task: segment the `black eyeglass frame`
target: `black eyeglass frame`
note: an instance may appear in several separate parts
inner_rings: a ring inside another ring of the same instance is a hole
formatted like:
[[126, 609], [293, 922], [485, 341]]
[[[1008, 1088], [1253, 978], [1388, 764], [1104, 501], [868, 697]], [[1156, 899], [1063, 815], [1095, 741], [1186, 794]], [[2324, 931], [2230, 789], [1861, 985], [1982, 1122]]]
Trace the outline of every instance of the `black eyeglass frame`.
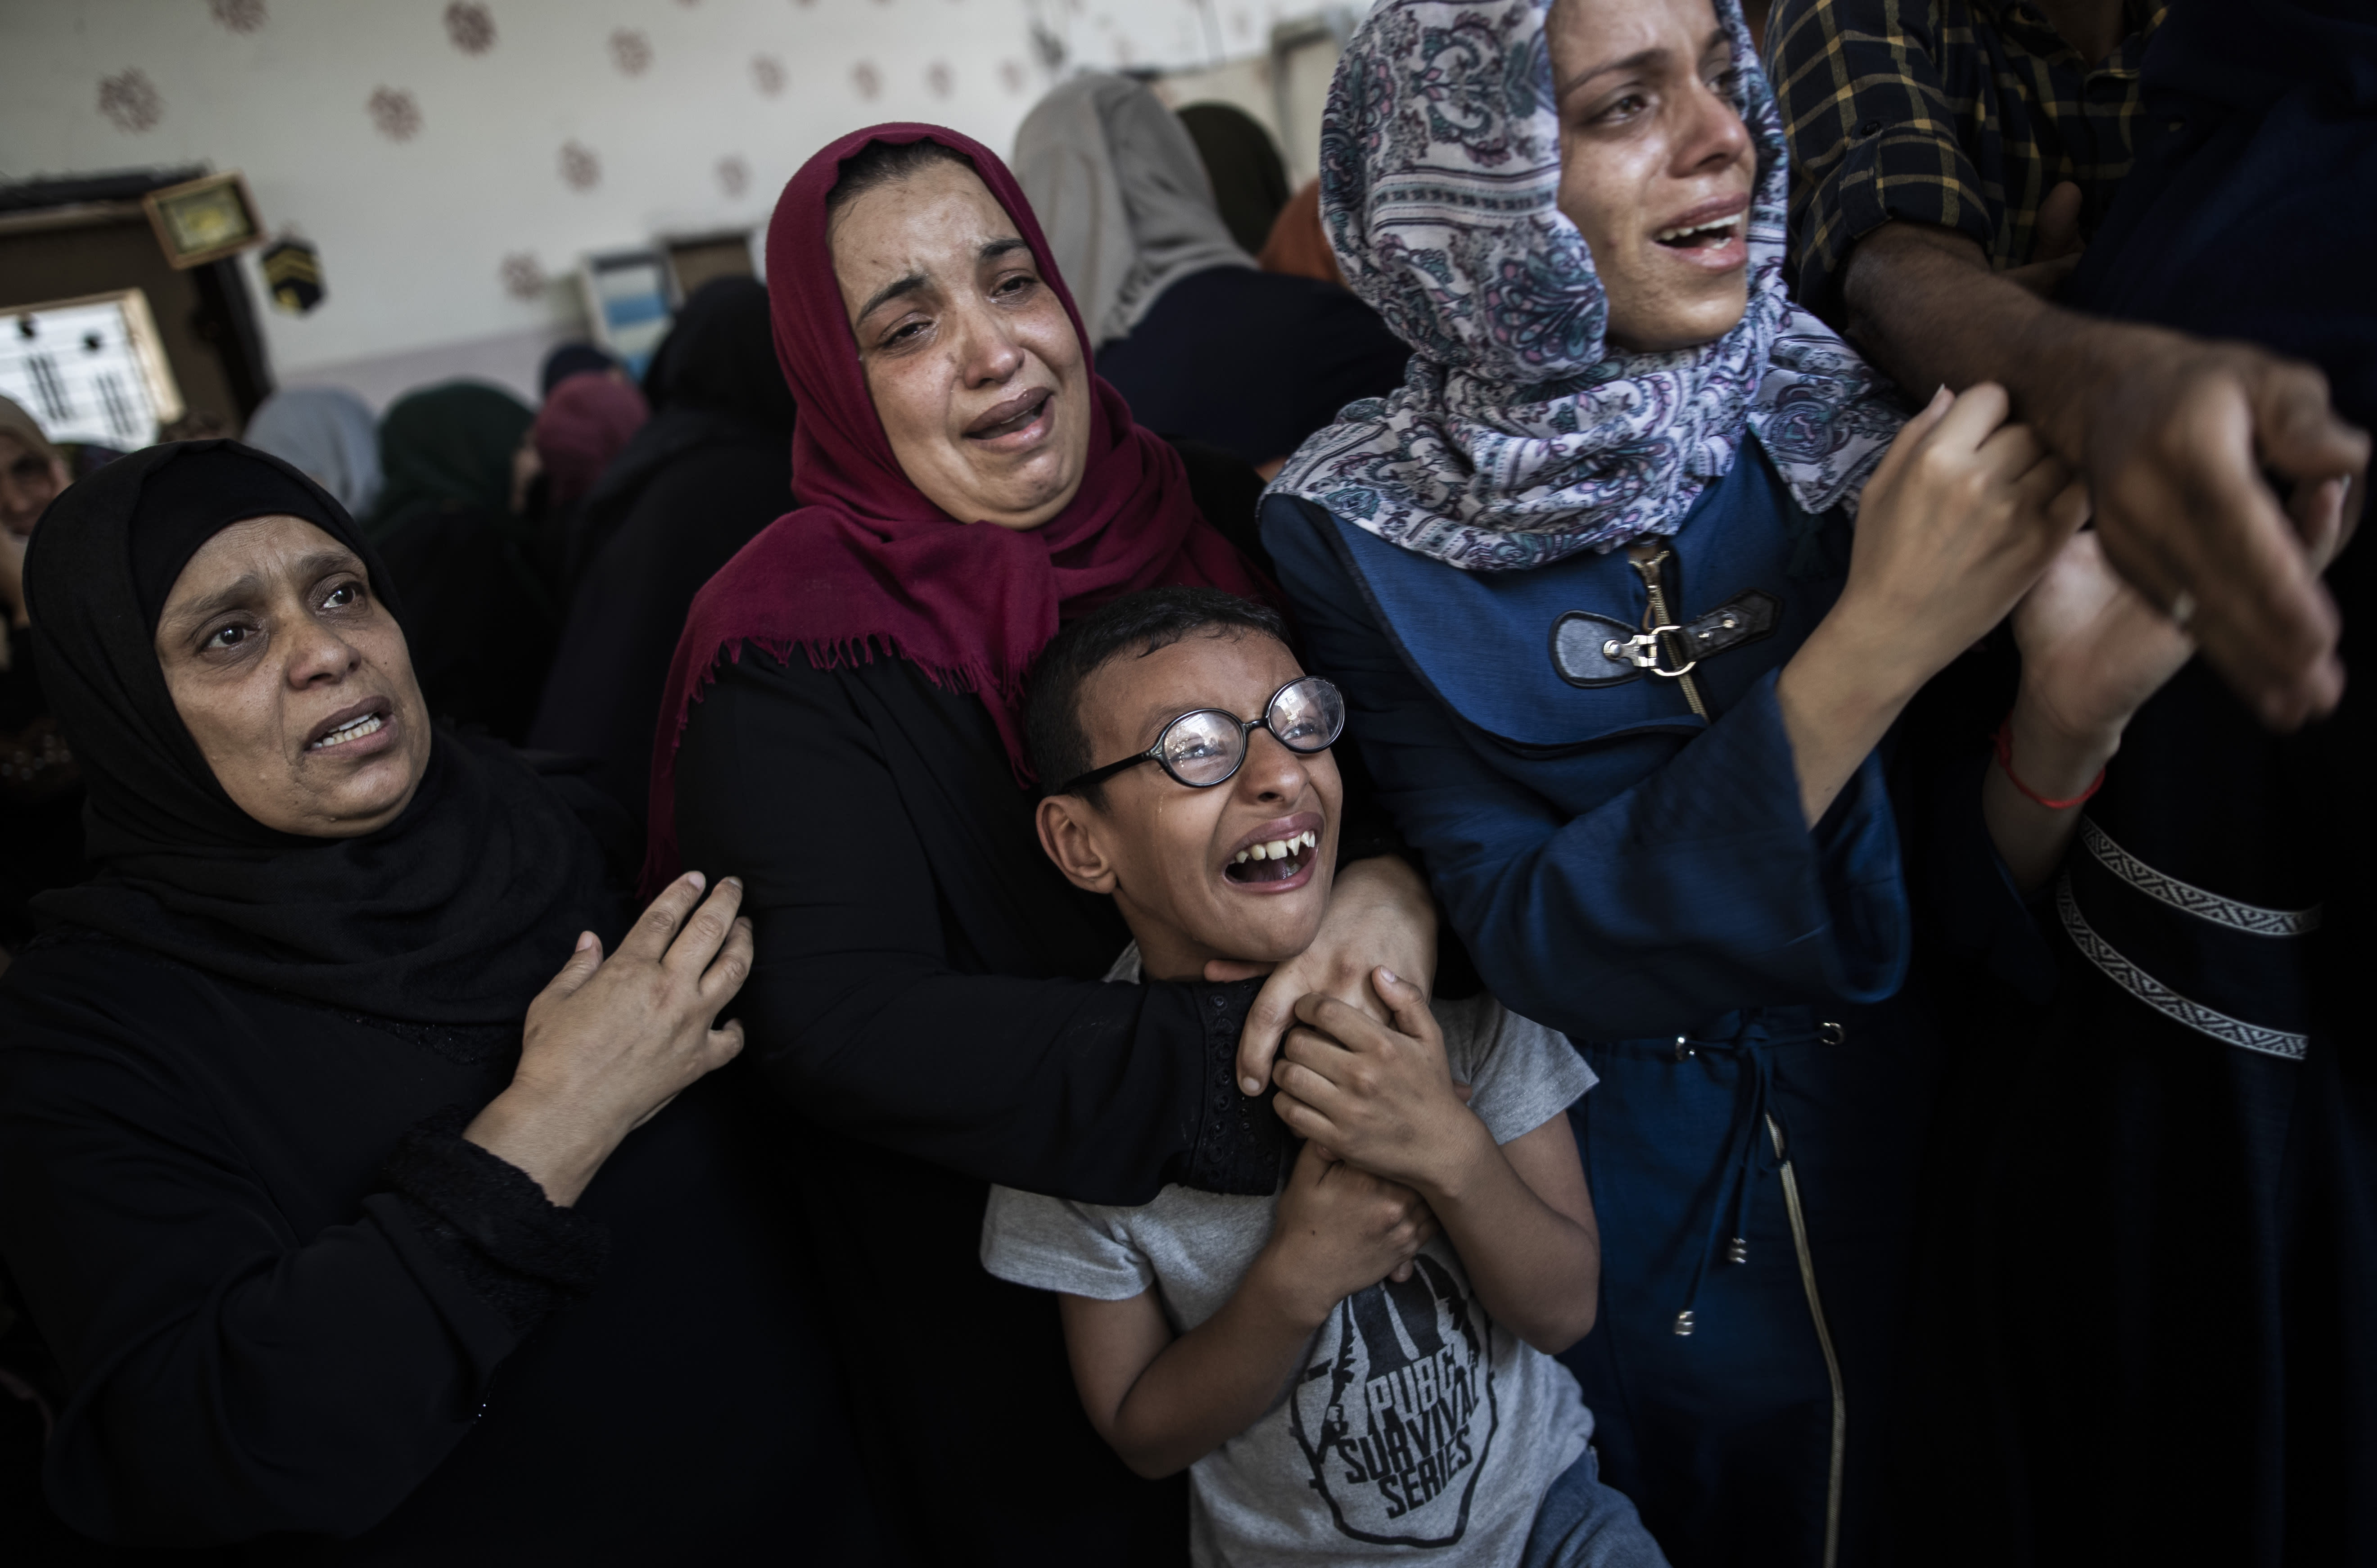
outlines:
[[[1284, 748], [1299, 756], [1313, 756], [1328, 750], [1342, 736], [1344, 726], [1344, 701], [1343, 692], [1324, 677], [1305, 675], [1280, 687], [1267, 700], [1260, 717], [1247, 721], [1224, 709], [1194, 709], [1177, 715], [1165, 724], [1153, 746], [1143, 752], [1080, 774], [1054, 791], [1055, 795], [1075, 795], [1144, 762], [1154, 761], [1177, 784], [1192, 789], [1216, 788], [1229, 783], [1242, 768], [1251, 749], [1248, 735], [1259, 728], [1270, 733]], [[1209, 712], [1238, 726], [1239, 751], [1228, 772], [1219, 778], [1203, 784], [1182, 778], [1164, 755], [1166, 740], [1178, 724]], [[1271, 724], [1272, 713], [1283, 697], [1293, 688], [1309, 684], [1320, 687], [1337, 699], [1337, 724], [1325, 741], [1308, 748], [1296, 747], [1285, 740]]]

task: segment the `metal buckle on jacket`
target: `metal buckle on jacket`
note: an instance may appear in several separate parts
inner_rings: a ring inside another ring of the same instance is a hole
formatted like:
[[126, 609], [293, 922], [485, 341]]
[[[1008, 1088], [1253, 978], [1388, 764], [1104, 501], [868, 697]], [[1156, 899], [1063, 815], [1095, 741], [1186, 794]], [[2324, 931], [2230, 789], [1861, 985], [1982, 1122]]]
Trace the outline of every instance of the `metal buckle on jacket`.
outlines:
[[1601, 651], [1605, 657], [1614, 662], [1621, 662], [1666, 678], [1678, 678], [1696, 668], [1698, 659], [1689, 661], [1678, 668], [1665, 668], [1661, 661], [1665, 651], [1659, 640], [1663, 635], [1682, 633], [1683, 628], [1671, 624], [1657, 627], [1623, 640], [1612, 638], [1606, 640]]

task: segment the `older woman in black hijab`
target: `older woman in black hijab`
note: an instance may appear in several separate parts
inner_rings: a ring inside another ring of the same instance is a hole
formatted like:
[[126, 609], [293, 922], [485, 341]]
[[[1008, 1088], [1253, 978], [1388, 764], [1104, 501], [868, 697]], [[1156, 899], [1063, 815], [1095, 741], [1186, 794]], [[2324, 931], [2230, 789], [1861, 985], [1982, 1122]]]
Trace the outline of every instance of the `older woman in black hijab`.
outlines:
[[528, 743], [534, 748], [597, 760], [594, 780], [641, 820], [647, 796], [653, 735], [669, 664], [693, 595], [748, 540], [791, 507], [790, 450], [795, 404], [776, 359], [766, 289], [749, 277], [713, 280], [693, 294], [655, 356], [645, 384], [655, 413], [603, 473], [575, 521], [568, 550], [575, 592]]
[[623, 923], [596, 838], [557, 791], [501, 746], [431, 730], [383, 565], [340, 507], [291, 467], [231, 442], [153, 448], [92, 476], [52, 507], [29, 555], [27, 583], [46, 643], [45, 683], [87, 775], [95, 880], [43, 898], [49, 927], [0, 981], [0, 1249], [71, 1385], [46, 1461], [49, 1496], [70, 1525], [113, 1543], [188, 1546], [246, 1543], [276, 1562], [744, 1561], [797, 1540], [836, 1562], [860, 1557], [840, 1399], [794, 1274], [799, 1243], [765, 1200], [747, 1096], [711, 1073], [740, 1049], [740, 1025], [712, 1026], [750, 961], [738, 885], [676, 880], [604, 959]]

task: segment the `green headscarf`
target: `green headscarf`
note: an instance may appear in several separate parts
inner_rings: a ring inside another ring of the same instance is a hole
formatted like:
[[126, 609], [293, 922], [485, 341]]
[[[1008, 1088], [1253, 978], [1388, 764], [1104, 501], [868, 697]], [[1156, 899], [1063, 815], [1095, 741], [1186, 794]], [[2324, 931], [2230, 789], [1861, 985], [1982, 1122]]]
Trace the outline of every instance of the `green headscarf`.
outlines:
[[378, 435], [384, 488], [364, 530], [375, 541], [385, 540], [413, 518], [454, 505], [485, 510], [497, 524], [509, 522], [513, 458], [533, 421], [533, 412], [508, 392], [487, 384], [457, 381], [410, 393], [394, 402], [381, 421]]

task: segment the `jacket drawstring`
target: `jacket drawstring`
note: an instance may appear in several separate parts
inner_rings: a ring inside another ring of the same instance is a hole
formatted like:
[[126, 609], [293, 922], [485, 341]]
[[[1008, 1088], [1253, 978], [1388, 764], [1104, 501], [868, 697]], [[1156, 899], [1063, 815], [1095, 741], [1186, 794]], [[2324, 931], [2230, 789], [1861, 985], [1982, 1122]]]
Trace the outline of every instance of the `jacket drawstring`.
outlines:
[[[1729, 1188], [1721, 1190], [1714, 1200], [1704, 1237], [1683, 1305], [1671, 1325], [1676, 1335], [1690, 1336], [1694, 1331], [1697, 1297], [1722, 1235], [1726, 1239], [1726, 1262], [1744, 1264], [1748, 1260], [1746, 1233], [1749, 1206], [1756, 1181], [1779, 1170], [1780, 1161], [1771, 1140], [1760, 1137], [1772, 1116], [1774, 1044], [1762, 1035], [1730, 1048], [1746, 1059], [1750, 1104], [1735, 1117], [1733, 1140], [1725, 1165]], [[1678, 1061], [1700, 1048], [1679, 1035], [1675, 1045]]]

